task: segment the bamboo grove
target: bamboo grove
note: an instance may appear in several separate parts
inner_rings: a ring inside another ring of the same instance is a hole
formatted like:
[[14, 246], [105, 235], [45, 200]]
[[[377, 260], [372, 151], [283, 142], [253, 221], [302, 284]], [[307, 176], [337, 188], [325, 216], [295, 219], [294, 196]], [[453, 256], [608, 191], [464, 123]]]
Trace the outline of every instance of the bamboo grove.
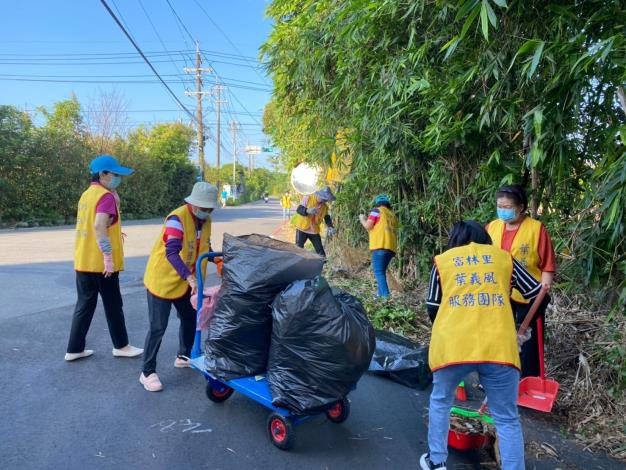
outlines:
[[[618, 0], [551, 1], [539, 0], [273, 0], [266, 11], [275, 26], [261, 53], [276, 87], [263, 122], [289, 165], [304, 160], [328, 166], [332, 152], [351, 164], [334, 208], [342, 238], [356, 244], [364, 237], [355, 216], [368, 208], [375, 193], [390, 193], [401, 222], [401, 251], [398, 267], [405, 280], [425, 277], [433, 255], [442, 249], [449, 227], [458, 219], [471, 217], [486, 223], [495, 217], [495, 189], [505, 182], [523, 183], [531, 193], [531, 210], [549, 227], [559, 255], [559, 283], [562, 288], [579, 288], [582, 282], [621, 312], [626, 298], [626, 98], [623, 91], [626, 80], [626, 4]], [[338, 135], [347, 140], [347, 145], [338, 145]]]

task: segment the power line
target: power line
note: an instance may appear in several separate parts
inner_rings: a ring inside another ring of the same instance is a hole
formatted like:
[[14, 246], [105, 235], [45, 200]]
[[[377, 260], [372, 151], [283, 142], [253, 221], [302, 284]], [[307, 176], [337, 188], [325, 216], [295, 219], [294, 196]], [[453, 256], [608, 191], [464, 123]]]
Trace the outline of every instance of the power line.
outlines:
[[[67, 79], [102, 79], [125, 78], [149, 78], [154, 76], [150, 74], [112, 75], [78, 75], [74, 74], [68, 75], [30, 74], [0, 74], [0, 77], [13, 78], [18, 78], [22, 77], [27, 78]], [[226, 83], [236, 82], [261, 87], [265, 87], [266, 85], [258, 82], [254, 82], [227, 77], [223, 77]], [[177, 77], [181, 79], [187, 78], [187, 75], [183, 73], [178, 73], [174, 74], [161, 74], [162, 77]]]
[[180, 23], [181, 25], [193, 41], [195, 42], [197, 39], [193, 37], [177, 13], [173, 7], [169, 0], [166, 0], [166, 1], [170, 8], [172, 12], [176, 17]]
[[195, 120], [195, 116], [193, 114], [178, 98], [167, 84], [161, 77], [149, 60], [144, 54], [136, 43], [122, 24], [115, 15], [105, 0], [101, 0], [102, 4], [120, 28], [131, 42], [137, 51], [142, 57], [170, 94], [177, 103], [191, 118]]
[[[80, 60], [84, 58], [96, 58], [100, 57], [114, 59], [126, 56], [135, 57], [135, 53], [131, 52], [111, 52], [89, 53], [38, 53], [34, 54], [22, 53], [10, 53], [0, 52], [0, 57], [7, 56], [16, 60], [30, 60], [39, 58], [42, 60]], [[251, 61], [256, 62], [256, 60], [250, 56], [244, 56], [218, 51], [202, 49], [202, 53], [210, 56], [214, 56], [236, 60], [245, 61]], [[162, 56], [180, 53], [192, 54], [195, 51], [191, 49], [176, 49], [164, 52], [162, 51], [156, 51], [144, 52], [147, 56], [158, 55]]]
[[[145, 62], [133, 60], [129, 57], [126, 61], [125, 58], [116, 59], [116, 58], [107, 59], [103, 62], [99, 62], [89, 61], [81, 62], [82, 59], [76, 59], [75, 62], [41, 62], [42, 59], [38, 59], [39, 61], [20, 62], [19, 60], [14, 58], [8, 59], [4, 59], [0, 58], [0, 65], [17, 65], [40, 66], [48, 66], [52, 65], [57, 66], [84, 66], [88, 65], [93, 66], [126, 65], [142, 64]], [[247, 64], [241, 63], [236, 63], [225, 61], [212, 59], [211, 62], [238, 67], [249, 68], [256, 68]], [[183, 55], [181, 59], [170, 59], [175, 61], [188, 63], [188, 61]], [[151, 63], [166, 63], [171, 61], [169, 60], [155, 60]]]
[[[43, 78], [34, 78], [18, 76], [7, 77], [7, 76], [0, 75], [0, 81], [14, 81], [52, 83], [77, 83], [100, 84], [158, 84], [160, 83], [166, 86], [168, 84], [184, 84], [189, 83], [184, 80], [164, 80], [161, 78], [158, 80], [117, 80], [95, 79], [65, 79]], [[272, 91], [270, 89], [227, 83], [229, 87], [252, 91], [269, 92]], [[209, 82], [214, 85], [225, 82]]]
[[[243, 57], [243, 54], [229, 37], [212, 18], [209, 14], [200, 3], [196, 0], [194, 1], [198, 7], [205, 15], [213, 25], [224, 37], [235, 50]], [[267, 80], [267, 77], [262, 76], [255, 68], [255, 73], [263, 80]], [[169, 4], [169, 0], [168, 1]]]
[[177, 64], [173, 61], [171, 56], [168, 50], [157, 29], [147, 11], [143, 4], [142, 0], [138, 0], [138, 2], [153, 30], [153, 31], [157, 37], [163, 48], [168, 55], [169, 60], [170, 59], [172, 64], [177, 71], [178, 69]]

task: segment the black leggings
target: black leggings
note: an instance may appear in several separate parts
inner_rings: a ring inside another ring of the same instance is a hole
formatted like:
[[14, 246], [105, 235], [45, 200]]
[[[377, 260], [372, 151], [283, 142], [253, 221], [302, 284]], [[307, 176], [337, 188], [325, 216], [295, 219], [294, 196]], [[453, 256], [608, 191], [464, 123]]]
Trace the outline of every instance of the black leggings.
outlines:
[[171, 308], [174, 305], [180, 322], [179, 331], [179, 345], [178, 356], [183, 356], [190, 357], [191, 351], [194, 343], [196, 328], [196, 312], [190, 302], [190, 289], [184, 296], [178, 299], [172, 300], [160, 298], [147, 291], [147, 298], [150, 327], [145, 340], [143, 360], [144, 358], [143, 372], [146, 377], [156, 371], [156, 358], [164, 335], [168, 324]]
[[322, 243], [320, 234], [310, 234], [296, 229], [296, 245], [301, 248], [303, 248], [307, 240], [310, 240], [317, 254], [326, 257], [326, 253], [325, 252]]

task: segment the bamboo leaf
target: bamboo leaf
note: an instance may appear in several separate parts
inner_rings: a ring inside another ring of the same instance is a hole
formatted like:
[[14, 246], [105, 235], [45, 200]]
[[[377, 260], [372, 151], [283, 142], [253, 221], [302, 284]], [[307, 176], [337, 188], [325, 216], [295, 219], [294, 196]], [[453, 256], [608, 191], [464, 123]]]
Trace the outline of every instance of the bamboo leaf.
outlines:
[[538, 44], [537, 48], [535, 50], [531, 64], [531, 65], [527, 73], [528, 78], [530, 79], [534, 73], [538, 65], [542, 55], [544, 49], [545, 43], [544, 41], [540, 41]]
[[489, 21], [492, 25], [495, 29], [497, 25], [497, 18], [495, 13], [489, 2], [489, 0], [483, 0], [483, 5], [485, 5], [487, 12]]
[[493, 0], [495, 4], [503, 8], [508, 8], [508, 6], [506, 2], [506, 0]]
[[459, 10], [456, 15], [454, 21], [456, 22], [463, 18], [477, 5], [479, 0], [467, 0], [459, 9]]
[[485, 39], [488, 40], [489, 38], [488, 14], [486, 4], [487, 6], [486, 0], [483, 0], [482, 4], [480, 8], [481, 21], [481, 25], [482, 33]]
[[460, 36], [460, 40], [464, 38], [467, 32], [481, 11], [481, 7], [477, 5], [471, 13], [465, 22], [462, 28]]

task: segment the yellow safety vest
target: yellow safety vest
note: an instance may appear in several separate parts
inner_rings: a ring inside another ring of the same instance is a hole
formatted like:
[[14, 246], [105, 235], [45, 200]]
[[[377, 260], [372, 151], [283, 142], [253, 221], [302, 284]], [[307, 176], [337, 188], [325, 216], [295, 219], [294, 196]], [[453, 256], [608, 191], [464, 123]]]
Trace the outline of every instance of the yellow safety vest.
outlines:
[[386, 249], [395, 252], [397, 251], [397, 219], [394, 213], [384, 206], [379, 206], [380, 219], [369, 232], [369, 250]]
[[451, 249], [434, 258], [440, 278], [442, 293], [442, 300], [433, 326], [429, 352], [429, 365], [433, 371], [451, 365], [467, 363], [489, 363], [510, 365], [520, 369], [520, 362], [516, 337], [516, 331], [510, 303], [510, 286], [513, 269], [512, 258], [510, 254], [492, 245], [471, 244]]
[[304, 198], [302, 205], [304, 205], [307, 209], [312, 208], [317, 206], [319, 210], [315, 216], [303, 216], [299, 214], [296, 214], [295, 221], [295, 227], [299, 230], [310, 233], [319, 234], [320, 232], [320, 225], [328, 211], [327, 203], [319, 203], [317, 198], [314, 194]]
[[289, 196], [285, 196], [283, 195], [281, 199], [281, 206], [284, 208], [289, 208], [291, 205], [291, 199]]
[[[153, 247], [146, 269], [144, 277], [144, 284], [150, 293], [164, 299], [177, 299], [185, 295], [189, 287], [187, 281], [181, 278], [166, 257], [166, 244], [164, 240], [165, 223]], [[200, 239], [199, 248], [197, 248], [196, 231], [196, 221], [186, 204], [171, 212], [166, 219], [174, 215], [179, 218], [183, 226], [182, 249], [179, 256], [191, 272], [195, 272], [195, 264], [199, 253], [204, 253], [209, 251], [211, 229], [211, 221], [209, 217], [203, 224]], [[206, 264], [204, 264], [202, 271], [198, 276], [204, 273]]]
[[[100, 184], [92, 184], [82, 195], [79, 201], [77, 210], [74, 258], [74, 269], [81, 272], [104, 273], [104, 264], [103, 255], [98, 245], [94, 226], [96, 214], [96, 208], [101, 197], [112, 192]], [[121, 231], [121, 213], [118, 205], [118, 220], [107, 229], [112, 251], [114, 271], [118, 272], [124, 269], [122, 236]]]
[[[541, 281], [542, 272], [539, 268], [540, 257], [538, 251], [542, 223], [529, 217], [525, 217], [520, 225], [511, 245], [511, 254], [518, 262], [524, 266], [527, 270], [537, 281]], [[490, 222], [487, 229], [495, 246], [501, 247], [502, 240], [505, 228], [505, 222], [499, 219]], [[529, 303], [530, 301], [525, 299], [517, 289], [513, 289], [512, 299], [519, 303]]]

